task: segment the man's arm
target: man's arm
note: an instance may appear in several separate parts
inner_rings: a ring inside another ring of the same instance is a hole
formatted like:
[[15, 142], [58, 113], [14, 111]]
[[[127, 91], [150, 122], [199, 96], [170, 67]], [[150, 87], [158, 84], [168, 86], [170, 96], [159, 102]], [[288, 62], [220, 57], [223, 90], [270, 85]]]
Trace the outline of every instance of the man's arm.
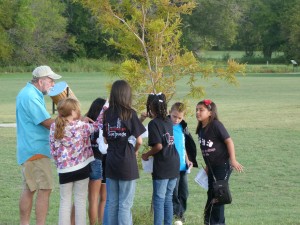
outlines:
[[40, 123], [41, 125], [48, 129], [50, 129], [51, 124], [54, 123], [55, 120], [51, 118], [47, 119]]

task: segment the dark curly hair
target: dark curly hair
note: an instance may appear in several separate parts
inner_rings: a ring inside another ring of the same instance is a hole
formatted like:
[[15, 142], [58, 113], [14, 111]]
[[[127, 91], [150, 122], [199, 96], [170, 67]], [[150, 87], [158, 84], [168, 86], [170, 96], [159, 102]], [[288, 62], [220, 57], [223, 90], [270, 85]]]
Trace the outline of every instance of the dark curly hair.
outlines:
[[166, 120], [168, 112], [167, 111], [167, 107], [166, 96], [162, 93], [158, 93], [160, 94], [150, 94], [148, 97], [146, 106], [147, 110], [147, 113], [150, 118], [153, 116], [155, 116], [164, 120]]

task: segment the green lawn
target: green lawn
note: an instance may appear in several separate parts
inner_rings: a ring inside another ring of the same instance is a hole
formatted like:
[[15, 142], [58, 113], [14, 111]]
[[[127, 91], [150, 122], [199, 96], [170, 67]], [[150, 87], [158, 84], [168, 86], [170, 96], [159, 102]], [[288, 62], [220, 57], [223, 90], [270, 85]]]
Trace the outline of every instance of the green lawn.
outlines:
[[[299, 164], [300, 156], [299, 150], [300, 140], [300, 74], [252, 74], [245, 77], [239, 77], [240, 87], [233, 87], [222, 83], [215, 86], [216, 80], [205, 81], [207, 98], [214, 100], [218, 107], [220, 119], [224, 123], [235, 143], [238, 161], [245, 166], [245, 172], [241, 174], [233, 173], [230, 182], [233, 199], [233, 203], [226, 206], [226, 222], [230, 225], [256, 225], [260, 224], [271, 225], [300, 225], [300, 204], [299, 200], [300, 186]], [[21, 189], [21, 182], [20, 167], [16, 164], [15, 133], [15, 128], [0, 128], [1, 155], [0, 164], [0, 183], [1, 187], [0, 198], [0, 225], [18, 225], [18, 201]], [[106, 85], [115, 78], [107, 76], [101, 73], [63, 73], [63, 78], [69, 85], [81, 103], [83, 113], [87, 110], [92, 101], [98, 96], [107, 97]], [[0, 74], [1, 93], [0, 98], [0, 123], [15, 123], [15, 97], [19, 91], [31, 77], [29, 72], [25, 74]], [[149, 212], [152, 189], [152, 185], [150, 176], [141, 171], [138, 182], [133, 210], [135, 225], [152, 225], [152, 218]], [[189, 177], [189, 186], [190, 194], [186, 215], [187, 221], [184, 225], [197, 225], [202, 224], [204, 206], [206, 199], [206, 192], [193, 181], [198, 169], [193, 169]], [[59, 187], [57, 182], [52, 194], [47, 224], [52, 225], [57, 224], [59, 203]], [[172, 102], [180, 100], [187, 94], [186, 81], [178, 82], [177, 93]], [[186, 119], [189, 124], [190, 131], [194, 133], [197, 123], [194, 115], [189, 115]], [[191, 112], [195, 112], [195, 106], [200, 99], [189, 99]], [[50, 97], [46, 96], [48, 110], [51, 112], [52, 108]], [[202, 162], [201, 155], [198, 160]], [[56, 175], [54, 166], [53, 170]]]

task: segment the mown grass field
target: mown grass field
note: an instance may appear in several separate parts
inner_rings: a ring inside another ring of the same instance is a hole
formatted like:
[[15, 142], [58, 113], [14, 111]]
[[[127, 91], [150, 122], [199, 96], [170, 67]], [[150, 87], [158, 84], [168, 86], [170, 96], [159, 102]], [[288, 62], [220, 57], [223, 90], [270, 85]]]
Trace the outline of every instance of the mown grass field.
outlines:
[[[298, 196], [300, 192], [300, 151], [300, 74], [250, 74], [245, 77], [239, 77], [240, 87], [235, 87], [222, 83], [215, 85], [216, 80], [202, 81], [206, 88], [206, 97], [214, 100], [218, 107], [220, 119], [225, 125], [234, 140], [238, 161], [245, 166], [245, 172], [241, 174], [233, 173], [230, 182], [233, 199], [233, 203], [226, 206], [226, 223], [232, 225], [300, 225], [300, 204]], [[21, 179], [20, 168], [16, 162], [16, 147], [15, 128], [0, 128], [0, 141], [1, 145], [0, 160], [0, 225], [15, 225], [19, 224], [18, 201], [21, 189]], [[117, 78], [108, 76], [103, 73], [62, 73], [64, 79], [81, 102], [83, 113], [87, 110], [92, 101], [98, 96], [107, 97], [106, 85]], [[0, 74], [1, 93], [0, 98], [0, 123], [15, 123], [15, 98], [18, 92], [31, 77], [30, 72], [20, 74]], [[152, 185], [150, 176], [141, 171], [138, 182], [133, 210], [135, 225], [152, 225], [152, 217], [149, 212], [152, 189]], [[201, 225], [203, 218], [203, 210], [206, 199], [206, 192], [193, 181], [198, 169], [193, 169], [189, 177], [189, 186], [190, 194], [186, 216], [187, 220], [185, 225]], [[59, 202], [59, 189], [58, 180], [51, 196], [50, 208], [47, 220], [48, 225], [57, 225]], [[187, 92], [185, 80], [178, 83], [176, 96], [172, 101], [181, 101]], [[194, 132], [197, 123], [193, 113], [187, 116], [190, 131]], [[189, 99], [190, 111], [194, 112], [195, 106], [200, 99]], [[50, 98], [46, 95], [47, 107], [51, 113], [52, 107]], [[34, 224], [34, 214], [32, 214], [32, 224]], [[57, 180], [57, 176], [53, 165], [54, 174]], [[203, 161], [199, 154], [198, 161]]]

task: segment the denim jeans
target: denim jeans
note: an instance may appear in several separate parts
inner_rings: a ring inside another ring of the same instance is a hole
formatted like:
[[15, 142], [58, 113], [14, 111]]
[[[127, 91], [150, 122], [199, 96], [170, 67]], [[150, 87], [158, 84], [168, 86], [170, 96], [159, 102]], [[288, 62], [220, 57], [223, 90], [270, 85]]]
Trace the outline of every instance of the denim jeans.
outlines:
[[187, 206], [187, 200], [189, 192], [188, 191], [188, 184], [187, 175], [186, 171], [180, 171], [180, 174], [178, 178], [177, 179], [176, 185], [173, 194], [173, 211], [175, 216], [179, 218], [182, 218], [184, 213], [185, 213]]
[[102, 180], [103, 178], [103, 177], [102, 160], [98, 159], [96, 159], [90, 163], [90, 176], [89, 174], [90, 180]]
[[153, 197], [154, 219], [154, 225], [162, 225], [162, 222], [164, 222], [164, 225], [172, 225], [173, 213], [173, 203], [172, 201], [173, 193], [176, 183], [177, 178], [173, 178], [175, 179], [169, 179], [153, 180]]
[[127, 181], [123, 180], [118, 180], [107, 178], [107, 199], [108, 201], [105, 210], [107, 214], [104, 220], [107, 221], [107, 225], [132, 225], [132, 215], [131, 210], [133, 203], [135, 192], [136, 184], [136, 180]]
[[[103, 219], [103, 223], [101, 224], [105, 225], [108, 225], [108, 221], [109, 213], [108, 208], [109, 202], [109, 198], [108, 194], [106, 196], [106, 201], [105, 205]], [[110, 189], [109, 184], [109, 180], [106, 180], [106, 189], [108, 193], [108, 190]]]
[[[208, 188], [209, 188], [207, 192], [207, 203], [206, 203], [204, 216], [205, 221], [204, 221], [206, 225], [225, 225], [225, 221], [224, 204], [214, 204], [213, 201], [214, 197], [213, 192], [213, 182], [214, 180], [211, 172], [209, 170], [208, 175]], [[230, 167], [230, 166], [229, 162], [219, 166], [212, 166], [213, 172], [217, 180], [222, 180], [225, 178], [226, 174], [228, 174], [227, 178], [228, 180], [231, 172]]]

